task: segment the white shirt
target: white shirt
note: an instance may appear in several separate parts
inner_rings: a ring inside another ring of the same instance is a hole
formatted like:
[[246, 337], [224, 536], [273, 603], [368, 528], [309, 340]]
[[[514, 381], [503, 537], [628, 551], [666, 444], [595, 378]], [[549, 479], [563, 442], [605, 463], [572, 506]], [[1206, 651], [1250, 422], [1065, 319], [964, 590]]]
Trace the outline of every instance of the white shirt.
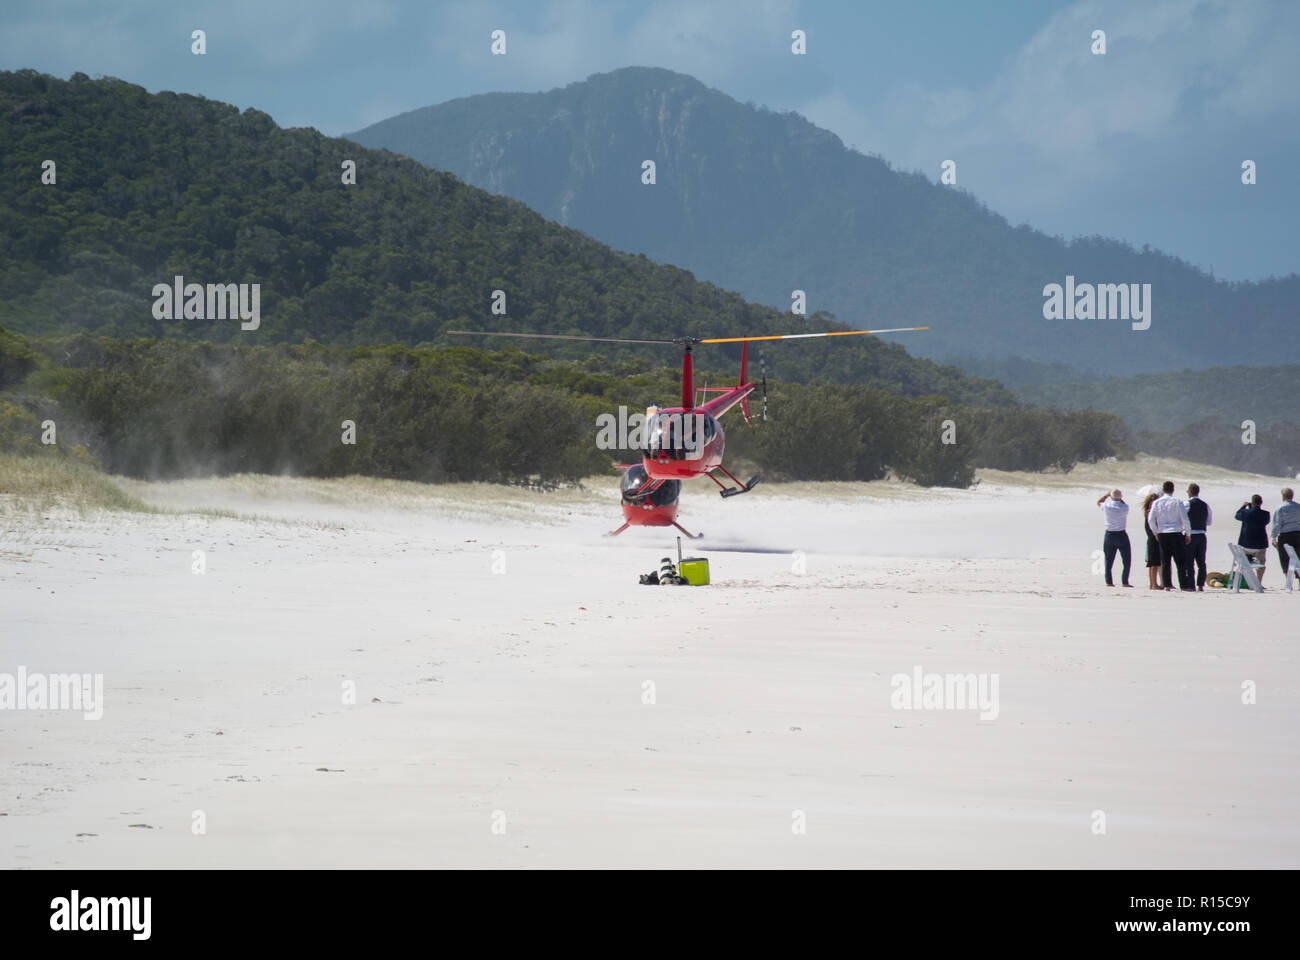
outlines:
[[1152, 503], [1148, 519], [1149, 528], [1157, 534], [1168, 533], [1181, 533], [1185, 536], [1190, 535], [1190, 525], [1186, 509], [1182, 501], [1169, 494], [1165, 494]]
[[1122, 501], [1117, 501], [1108, 498], [1098, 506], [1104, 511], [1105, 527], [1106, 531], [1125, 531], [1129, 505]]

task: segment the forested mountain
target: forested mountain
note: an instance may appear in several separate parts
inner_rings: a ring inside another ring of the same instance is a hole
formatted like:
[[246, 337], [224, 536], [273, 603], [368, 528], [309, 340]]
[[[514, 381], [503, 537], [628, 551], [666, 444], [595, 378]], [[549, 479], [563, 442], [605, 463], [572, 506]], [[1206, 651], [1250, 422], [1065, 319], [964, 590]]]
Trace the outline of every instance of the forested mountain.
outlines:
[[[741, 104], [689, 77], [659, 69], [629, 67], [544, 93], [491, 94], [454, 100], [393, 117], [351, 135], [357, 142], [405, 154], [495, 193], [513, 196], [550, 219], [579, 228], [607, 244], [691, 269], [699, 277], [788, 311], [796, 288], [806, 291], [809, 310], [826, 309], [851, 326], [933, 325], [935, 334], [906, 346], [927, 356], [1019, 357], [1121, 375], [1228, 364], [1258, 365], [1300, 362], [1300, 340], [1293, 336], [1300, 305], [1300, 275], [1258, 283], [1224, 283], [1173, 257], [1095, 236], [1068, 241], [1009, 223], [963, 190], [892, 169], [885, 160], [848, 150], [837, 137], [798, 116]], [[1044, 286], [1065, 283], [1068, 274], [1082, 284], [1151, 284], [1151, 328], [1136, 332], [1127, 320], [1044, 320]], [[646, 159], [656, 163], [654, 185], [641, 182]]]
[[[491, 195], [407, 158], [326, 137], [311, 129], [279, 129], [268, 115], [192, 96], [149, 92], [128, 82], [75, 75], [68, 82], [31, 71], [0, 73], [0, 325], [25, 333], [89, 332], [115, 337], [167, 337], [259, 344], [315, 340], [340, 345], [446, 342], [440, 332], [450, 328], [503, 329], [643, 337], [789, 332], [792, 317], [640, 256], [617, 252], [577, 231], [551, 223], [517, 201]], [[1013, 397], [995, 382], [973, 380], [873, 337], [789, 343], [768, 350], [769, 368], [784, 380], [830, 379], [909, 395], [942, 394], [966, 403], [1006, 405]], [[153, 289], [179, 275], [189, 284], [260, 284], [260, 327], [245, 330], [238, 319], [159, 318]], [[715, 369], [735, 369], [738, 348], [714, 347], [700, 361]], [[672, 349], [641, 347], [619, 351], [658, 364], [672, 361]], [[575, 358], [592, 356], [591, 347], [549, 343], [546, 351]], [[491, 313], [494, 290], [505, 292], [505, 316]], [[355, 184], [344, 183], [344, 161], [355, 161]], [[827, 317], [807, 323], [829, 327]]]
[[[1300, 364], [1258, 367], [1225, 367], [1139, 375], [1077, 383], [1020, 382], [1015, 391], [1025, 403], [1047, 405], [1068, 410], [1092, 410], [1113, 413], [1123, 419], [1134, 447], [1155, 455], [1170, 456], [1237, 469], [1290, 477], [1300, 472]], [[1030, 378], [1041, 372], [1029, 364], [1024, 371]]]
[[[1093, 382], [1026, 385], [1016, 391], [1026, 402], [1075, 409], [1091, 409], [1117, 413], [1133, 431], [1173, 432], [1190, 424], [1215, 417], [1239, 424], [1248, 418], [1260, 427], [1286, 421], [1300, 425], [1300, 364], [1271, 367], [1218, 367], [1202, 370], [1140, 375], [1126, 378], [1108, 378]], [[1240, 433], [1240, 426], [1232, 427], [1234, 436]]]

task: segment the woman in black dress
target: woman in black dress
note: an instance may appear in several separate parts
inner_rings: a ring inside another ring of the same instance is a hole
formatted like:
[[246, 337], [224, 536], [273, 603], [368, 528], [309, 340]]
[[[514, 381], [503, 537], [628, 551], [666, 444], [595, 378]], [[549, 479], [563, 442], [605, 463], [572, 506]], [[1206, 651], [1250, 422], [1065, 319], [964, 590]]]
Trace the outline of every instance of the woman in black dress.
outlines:
[[1155, 491], [1146, 496], [1142, 504], [1143, 518], [1143, 525], [1146, 532], [1146, 565], [1149, 581], [1149, 589], [1155, 590], [1160, 589], [1158, 583], [1158, 572], [1161, 565], [1159, 542], [1148, 522], [1151, 506], [1159, 496]]

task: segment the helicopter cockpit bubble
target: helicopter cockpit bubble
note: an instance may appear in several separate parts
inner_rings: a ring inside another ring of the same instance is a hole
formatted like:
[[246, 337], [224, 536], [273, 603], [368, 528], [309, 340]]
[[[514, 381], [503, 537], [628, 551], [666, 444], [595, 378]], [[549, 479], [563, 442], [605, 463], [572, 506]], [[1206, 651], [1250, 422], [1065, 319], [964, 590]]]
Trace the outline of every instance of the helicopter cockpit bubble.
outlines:
[[665, 481], [647, 494], [647, 489], [652, 483], [643, 465], [637, 464], [626, 469], [621, 481], [622, 502], [639, 505], [647, 501], [654, 506], [669, 506], [675, 503], [680, 495], [681, 483], [676, 480]]

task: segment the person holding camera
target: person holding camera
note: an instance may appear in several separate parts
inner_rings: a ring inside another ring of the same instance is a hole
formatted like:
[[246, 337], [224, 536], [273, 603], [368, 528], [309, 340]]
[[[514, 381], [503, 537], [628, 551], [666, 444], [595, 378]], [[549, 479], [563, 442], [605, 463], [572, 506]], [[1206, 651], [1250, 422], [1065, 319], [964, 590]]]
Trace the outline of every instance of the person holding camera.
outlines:
[[1112, 570], [1116, 553], [1120, 556], [1122, 563], [1121, 582], [1123, 587], [1130, 587], [1131, 545], [1126, 529], [1129, 505], [1123, 501], [1122, 492], [1117, 488], [1101, 496], [1097, 503], [1104, 513], [1105, 529], [1103, 544], [1105, 581], [1107, 586], [1114, 587]]
[[1256, 493], [1249, 501], [1244, 503], [1235, 514], [1235, 519], [1241, 522], [1241, 527], [1238, 542], [1252, 564], [1256, 566], [1256, 572], [1261, 585], [1266, 563], [1269, 541], [1267, 527], [1270, 517], [1270, 512], [1262, 508], [1262, 497]]

